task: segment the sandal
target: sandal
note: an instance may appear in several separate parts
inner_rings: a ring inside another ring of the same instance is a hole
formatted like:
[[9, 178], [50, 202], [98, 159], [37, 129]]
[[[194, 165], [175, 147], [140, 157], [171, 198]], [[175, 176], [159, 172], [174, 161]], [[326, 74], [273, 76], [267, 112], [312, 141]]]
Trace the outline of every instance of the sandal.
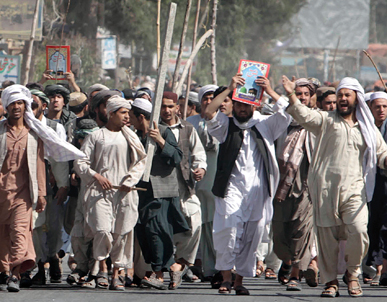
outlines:
[[274, 270], [270, 268], [266, 268], [265, 273], [265, 279], [267, 279], [272, 280], [277, 279], [277, 275], [274, 271]]
[[75, 286], [83, 284], [85, 282], [85, 278], [87, 274], [79, 270], [76, 270], [69, 274], [66, 280], [67, 283], [72, 286]]
[[183, 276], [184, 281], [192, 283], [197, 283], [201, 282], [201, 279], [193, 273], [191, 269], [190, 268], [186, 271], [188, 272]]
[[96, 286], [96, 281], [94, 276], [90, 276], [87, 280], [80, 285], [81, 288], [94, 289], [95, 289], [97, 285]]
[[[260, 278], [264, 272], [264, 268], [263, 265], [257, 263], [256, 272], [256, 276], [254, 277], [259, 278]], [[263, 261], [259, 261], [257, 262], [261, 262]]]
[[289, 279], [289, 281], [286, 286], [287, 286], [286, 289], [288, 291], [300, 291], [302, 290], [299, 279], [295, 277], [293, 277]]
[[109, 287], [109, 290], [121, 291], [125, 291], [125, 287], [124, 285], [119, 278], [113, 278], [112, 280], [111, 278], [111, 283]]
[[99, 272], [96, 278], [97, 287], [101, 289], [108, 289], [109, 285], [108, 280], [108, 272]]
[[223, 281], [223, 277], [221, 272], [220, 271], [216, 273], [211, 280], [211, 288], [214, 289], [219, 289], [221, 286]]
[[323, 297], [328, 297], [333, 298], [338, 297], [340, 296], [339, 291], [338, 285], [332, 284], [329, 285], [327, 284], [324, 289], [320, 296]]
[[231, 292], [232, 285], [231, 282], [227, 281], [223, 282], [222, 282], [219, 288], [218, 293], [223, 294], [230, 294]]
[[278, 272], [278, 276], [277, 277], [279, 282], [283, 285], [287, 284], [289, 282], [288, 278], [291, 271], [292, 265], [288, 265], [284, 263], [283, 262]]
[[303, 271], [303, 275], [307, 284], [311, 287], [317, 287], [318, 285], [318, 269], [312, 266], [309, 266], [307, 270], [304, 273]]
[[[362, 290], [360, 285], [359, 280], [357, 277], [351, 276], [352, 277], [347, 277], [348, 285], [348, 294], [352, 297], [358, 297], [363, 296], [363, 290]], [[350, 287], [350, 286], [349, 282], [353, 282], [354, 280], [357, 284], [358, 285], [354, 287]]]
[[20, 280], [15, 276], [11, 276], [8, 280], [7, 284], [7, 288], [8, 292], [19, 292], [20, 290]]
[[371, 282], [370, 281], [370, 286], [380, 286], [380, 283], [381, 275], [375, 275]]
[[171, 271], [169, 272], [170, 276], [170, 283], [168, 287], [169, 290], [174, 290], [178, 288], [181, 285], [183, 276], [187, 273], [188, 269], [188, 266], [186, 265], [185, 264], [181, 271]]
[[245, 286], [240, 285], [238, 286], [237, 286], [234, 288], [236, 292], [236, 295], [250, 295], [249, 291], [244, 287]]
[[163, 280], [156, 277], [156, 274], [153, 273], [148, 279], [148, 277], [144, 277], [141, 281], [141, 285], [148, 287], [152, 287], [161, 290], [165, 290], [169, 288], [164, 284]]

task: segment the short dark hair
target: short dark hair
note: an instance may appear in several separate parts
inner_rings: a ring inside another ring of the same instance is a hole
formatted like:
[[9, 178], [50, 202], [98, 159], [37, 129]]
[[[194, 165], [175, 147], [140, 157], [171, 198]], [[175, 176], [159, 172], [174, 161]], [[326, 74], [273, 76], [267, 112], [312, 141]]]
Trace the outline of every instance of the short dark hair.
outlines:
[[29, 90], [34, 89], [38, 90], [43, 92], [44, 90], [44, 88], [42, 84], [36, 82], [32, 82], [27, 84], [26, 85], [26, 86]]
[[74, 106], [70, 106], [68, 107], [70, 111], [76, 114], [80, 113], [88, 103], [88, 102], [87, 98], [84, 102], [78, 105]]
[[336, 94], [336, 92], [332, 90], [328, 90], [321, 95], [322, 96], [317, 97], [317, 101], [321, 102], [320, 103], [328, 96], [334, 94]]
[[144, 110], [134, 106], [132, 106], [132, 111], [135, 116], [138, 117], [142, 114], [143, 114], [146, 120], [150, 120], [151, 115], [152, 114]]
[[[227, 89], [227, 86], [221, 86], [217, 88], [214, 93], [214, 98], [218, 96], [220, 94]], [[233, 91], [231, 91], [228, 95], [229, 98], [232, 99]]]
[[191, 106], [195, 106], [196, 107], [196, 111], [197, 113], [201, 113], [201, 104], [196, 102], [192, 102], [191, 100], [188, 100], [188, 106], [193, 107]]

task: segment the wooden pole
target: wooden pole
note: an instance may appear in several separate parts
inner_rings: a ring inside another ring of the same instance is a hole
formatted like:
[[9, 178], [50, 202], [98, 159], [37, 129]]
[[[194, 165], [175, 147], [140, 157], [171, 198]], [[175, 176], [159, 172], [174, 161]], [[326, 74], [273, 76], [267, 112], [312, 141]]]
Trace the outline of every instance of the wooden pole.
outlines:
[[157, 68], [159, 68], [160, 62], [160, 53], [161, 49], [160, 34], [160, 23], [161, 5], [161, 0], [158, 0], [157, 3], [157, 20], [156, 24], [157, 30]]
[[[166, 32], [164, 46], [160, 64], [158, 71], [158, 76], [156, 86], [155, 98], [153, 102], [153, 106], [150, 121], [150, 127], [153, 128], [153, 122], [158, 124], [160, 112], [162, 101], [162, 97], [164, 90], [165, 81], [167, 72], [168, 59], [170, 50], [176, 13], [176, 9], [177, 5], [171, 1], [169, 15]], [[147, 153], [148, 155], [145, 170], [143, 177], [143, 181], [148, 182], [152, 165], [153, 155], [155, 151], [156, 145], [152, 139], [148, 139], [146, 147]]]
[[175, 85], [177, 82], [179, 78], [180, 69], [181, 63], [181, 59], [184, 47], [186, 35], [188, 27], [189, 18], [191, 7], [192, 0], [187, 0], [187, 4], [183, 26], [180, 42], [179, 50], [177, 58], [176, 63], [173, 80], [172, 85], [173, 89], [172, 87], [173, 92], [175, 92]]
[[[200, 11], [201, 0], [197, 0], [197, 9], [196, 13], [195, 22], [193, 33], [192, 47], [192, 51], [194, 49], [196, 45], [196, 41], [198, 26]], [[191, 83], [192, 67], [192, 63], [189, 69], [187, 84], [186, 95], [186, 104], [184, 107], [183, 118], [185, 121], [187, 113], [188, 99], [190, 88]]]
[[33, 45], [35, 37], [36, 25], [38, 16], [39, 4], [40, 0], [36, 0], [36, 5], [33, 18], [32, 25], [31, 33], [29, 42], [27, 55], [26, 60], [25, 69], [25, 73], [23, 85], [25, 85], [28, 83], [29, 79], [29, 73], [31, 66], [31, 62], [33, 47]]
[[332, 75], [332, 82], [336, 81], [335, 80], [335, 77], [333, 75], [333, 69], [335, 65], [335, 62], [337, 53], [341, 38], [341, 36], [339, 36], [336, 47], [335, 51], [334, 56], [330, 70], [328, 74], [328, 82], [330, 78], [330, 75]]
[[188, 73], [188, 70], [197, 54], [200, 49], [207, 38], [212, 34], [213, 30], [211, 29], [210, 29], [202, 36], [196, 45], [194, 49], [191, 54], [190, 58], [188, 59], [183, 71], [182, 75], [176, 89], [176, 91], [175, 93], [179, 95], [181, 94], [183, 84]]
[[217, 14], [217, 10], [218, 0], [214, 0], [213, 7], [212, 21], [212, 25], [211, 27], [213, 31], [213, 33], [211, 37], [211, 64], [212, 68], [211, 71], [212, 77], [212, 81], [214, 85], [217, 85], [217, 74], [216, 55], [215, 36], [216, 20]]
[[378, 69], [378, 68], [372, 58], [365, 49], [364, 51], [363, 49], [363, 52], [371, 61], [373, 65], [376, 70], [381, 81], [384, 86], [384, 87], [387, 92], [387, 88], [386, 84], [383, 79]]

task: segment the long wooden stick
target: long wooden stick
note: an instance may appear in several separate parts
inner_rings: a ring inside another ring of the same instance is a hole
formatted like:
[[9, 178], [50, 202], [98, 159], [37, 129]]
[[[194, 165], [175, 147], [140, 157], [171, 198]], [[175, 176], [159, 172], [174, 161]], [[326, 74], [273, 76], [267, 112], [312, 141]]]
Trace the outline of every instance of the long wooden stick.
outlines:
[[156, 23], [157, 31], [157, 68], [159, 68], [160, 62], [160, 53], [161, 49], [160, 34], [160, 23], [161, 5], [161, 0], [158, 0], [157, 3], [157, 19]]
[[336, 47], [335, 51], [334, 56], [330, 70], [328, 74], [328, 82], [330, 78], [330, 75], [332, 75], [332, 82], [336, 81], [335, 80], [335, 77], [333, 75], [333, 69], [335, 65], [336, 57], [337, 53], [341, 38], [341, 36], [339, 36]]
[[200, 49], [207, 38], [212, 34], [213, 30], [211, 29], [210, 29], [202, 36], [196, 45], [194, 49], [191, 54], [190, 58], [188, 59], [186, 64], [185, 66], [179, 82], [176, 89], [176, 94], [180, 95], [182, 90], [182, 87], [183, 85], [188, 72], [188, 70], [197, 54]]
[[192, 0], [187, 0], [187, 4], [183, 26], [183, 28], [180, 41], [180, 45], [178, 54], [176, 62], [175, 70], [173, 80], [172, 86], [173, 88], [173, 93], [174, 91], [175, 83], [177, 83], [179, 76], [180, 72], [181, 60], [185, 42], [186, 35], [188, 27], [189, 18], [191, 7]]
[[[60, 43], [58, 58], [61, 51], [62, 44], [63, 42], [64, 28], [66, 21], [67, 16], [68, 14], [71, 1], [72, 0], [68, 0], [68, 3], [66, 13], [64, 16], [64, 19], [61, 21], [63, 22], [62, 27]], [[57, 84], [58, 78], [57, 70], [58, 71], [59, 60], [57, 60], [55, 76], [55, 84]], [[66, 58], [69, 60], [70, 60], [70, 58]]]
[[32, 25], [31, 33], [29, 42], [27, 55], [26, 59], [25, 70], [24, 82], [23, 85], [25, 85], [28, 83], [29, 79], [29, 74], [31, 62], [33, 46], [35, 38], [36, 25], [38, 16], [39, 6], [40, 0], [36, 0], [36, 5], [33, 18]]
[[387, 90], [387, 88], [386, 84], [381, 75], [381, 73], [380, 73], [378, 68], [374, 62], [372, 58], [365, 49], [364, 51], [363, 49], [363, 52], [371, 61], [378, 74], [380, 79], [384, 86], [385, 90]]
[[[193, 31], [192, 50], [193, 50], [196, 45], [196, 41], [197, 35], [198, 25], [200, 12], [201, 0], [197, 0], [197, 9], [196, 13], [194, 29]], [[186, 95], [186, 101], [185, 99], [186, 104], [184, 107], [183, 118], [185, 121], [187, 114], [188, 100], [191, 83], [192, 67], [192, 63], [189, 69], [187, 84]]]
[[211, 28], [213, 31], [213, 33], [211, 37], [211, 65], [212, 83], [217, 86], [217, 74], [216, 55], [215, 35], [217, 12], [217, 10], [218, 0], [214, 0], [213, 7], [212, 20], [212, 24]]
[[[153, 128], [153, 122], [158, 124], [161, 107], [162, 100], [162, 96], [164, 91], [165, 82], [167, 71], [168, 61], [171, 44], [172, 39], [176, 13], [176, 3], [171, 2], [170, 6], [169, 15], [166, 31], [164, 46], [162, 55], [161, 60], [158, 71], [158, 76], [156, 86], [155, 99], [153, 105], [150, 121], [150, 127]], [[148, 155], [145, 170], [143, 177], [143, 181], [148, 182], [152, 165], [153, 155], [155, 151], [156, 145], [152, 139], [148, 139], [146, 147], [147, 153]]]
[[[132, 187], [131, 190], [142, 191], [146, 191], [148, 190], [144, 188]], [[121, 187], [122, 186], [113, 185], [112, 188], [115, 189], [120, 189]]]

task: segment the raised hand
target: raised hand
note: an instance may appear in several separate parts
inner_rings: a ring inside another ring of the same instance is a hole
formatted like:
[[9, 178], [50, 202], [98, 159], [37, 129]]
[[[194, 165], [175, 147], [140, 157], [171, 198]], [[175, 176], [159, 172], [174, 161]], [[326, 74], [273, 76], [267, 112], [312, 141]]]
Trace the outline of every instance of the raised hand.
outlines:
[[242, 76], [242, 73], [237, 73], [231, 80], [230, 84], [228, 88], [231, 90], [233, 90], [239, 86], [244, 86], [245, 82], [245, 80]]
[[295, 78], [293, 76], [292, 80], [294, 81], [289, 80], [284, 74], [282, 77], [282, 83], [284, 88], [288, 95], [294, 92], [295, 88], [295, 81], [294, 83]]
[[258, 76], [256, 80], [255, 81], [256, 84], [261, 87], [269, 94], [273, 90], [270, 84], [270, 80], [268, 79], [264, 76]]

